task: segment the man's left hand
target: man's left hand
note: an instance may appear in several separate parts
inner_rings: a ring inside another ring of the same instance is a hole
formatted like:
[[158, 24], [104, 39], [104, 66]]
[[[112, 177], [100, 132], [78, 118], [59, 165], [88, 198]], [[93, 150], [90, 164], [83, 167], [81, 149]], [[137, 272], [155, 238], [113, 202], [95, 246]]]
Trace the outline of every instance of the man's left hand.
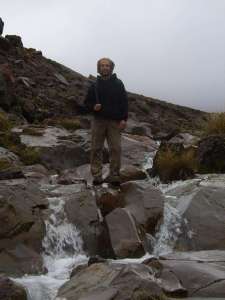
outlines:
[[125, 129], [126, 127], [126, 121], [125, 120], [121, 120], [119, 124], [119, 128], [121, 129]]

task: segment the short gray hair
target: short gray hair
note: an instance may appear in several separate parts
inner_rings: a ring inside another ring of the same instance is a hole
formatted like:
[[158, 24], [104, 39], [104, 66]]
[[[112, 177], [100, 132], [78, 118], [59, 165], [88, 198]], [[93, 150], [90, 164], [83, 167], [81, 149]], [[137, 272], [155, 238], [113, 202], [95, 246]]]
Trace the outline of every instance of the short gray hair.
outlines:
[[102, 60], [106, 60], [110, 62], [111, 66], [111, 71], [112, 73], [115, 66], [115, 63], [110, 59], [105, 57], [100, 59], [99, 59], [97, 63], [97, 71], [99, 74], [100, 68], [100, 64]]

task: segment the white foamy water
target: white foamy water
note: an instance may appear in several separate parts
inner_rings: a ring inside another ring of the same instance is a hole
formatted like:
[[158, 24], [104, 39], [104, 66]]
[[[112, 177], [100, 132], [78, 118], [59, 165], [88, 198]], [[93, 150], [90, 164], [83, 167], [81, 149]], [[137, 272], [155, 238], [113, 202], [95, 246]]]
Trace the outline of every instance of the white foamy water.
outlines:
[[168, 197], [166, 197], [167, 201], [164, 206], [164, 211], [163, 222], [160, 228], [155, 237], [154, 249], [153, 250], [153, 255], [157, 256], [168, 253], [173, 251], [173, 248], [175, 243], [178, 236], [181, 232], [181, 223], [182, 219], [176, 208], [170, 205]]
[[[180, 232], [181, 223], [182, 219], [176, 208], [177, 201], [176, 197], [166, 195], [169, 189], [172, 188], [172, 185], [162, 185], [158, 177], [153, 178], [148, 175], [147, 169], [151, 169], [153, 165], [153, 161], [155, 154], [150, 153], [145, 155], [145, 161], [143, 165], [143, 170], [146, 171], [147, 181], [151, 184], [158, 187], [162, 192], [165, 196], [166, 201], [164, 205], [164, 209], [163, 222], [160, 227], [155, 237], [153, 245], [153, 252], [151, 254], [146, 254], [146, 256], [157, 256], [161, 254], [172, 252], [174, 244], [175, 244], [177, 237]], [[142, 258], [138, 261], [142, 262]], [[175, 185], [176, 183], [172, 184]]]
[[[162, 184], [158, 178], [154, 178], [148, 177], [148, 182], [156, 186], [161, 190], [165, 197], [164, 209], [163, 222], [160, 227], [156, 234], [155, 239], [152, 255], [157, 256], [173, 252], [174, 247], [178, 237], [184, 229], [182, 226], [183, 219], [182, 215], [189, 203], [195, 193], [199, 190], [199, 186], [221, 187], [225, 187], [225, 174], [210, 174], [206, 175], [200, 175], [192, 179], [175, 181], [169, 184]], [[186, 232], [190, 238], [193, 233], [190, 231]]]
[[[82, 249], [82, 240], [78, 231], [74, 225], [69, 223], [64, 210], [64, 199], [61, 197], [48, 197], [51, 213], [48, 219], [45, 223], [46, 227], [46, 235], [43, 241], [43, 258], [44, 264], [48, 271], [45, 275], [33, 276], [23, 276], [22, 278], [12, 279], [25, 286], [28, 296], [28, 300], [54, 300], [60, 287], [68, 280], [71, 272], [74, 267], [81, 264], [86, 263], [88, 259]], [[177, 208], [179, 203], [180, 197], [186, 197], [192, 189], [193, 185], [210, 185], [208, 176], [196, 179], [175, 182], [171, 184], [161, 184], [158, 178], [152, 178], [146, 173], [148, 182], [160, 188], [165, 197], [164, 214], [163, 222], [160, 227], [155, 237], [154, 247], [152, 253], [146, 253], [142, 258], [136, 259], [130, 259], [112, 260], [113, 263], [141, 263], [146, 259], [155, 256], [161, 255], [172, 251], [177, 238], [181, 231], [182, 216]], [[145, 156], [145, 163], [142, 168], [145, 170], [152, 167], [153, 157], [154, 155], [151, 153]], [[219, 183], [217, 176], [211, 178], [210, 182], [214, 185], [220, 185], [225, 182], [225, 177], [221, 177]], [[51, 184], [45, 188], [48, 190], [54, 190], [55, 177], [53, 175]], [[181, 194], [172, 191], [181, 189]], [[183, 195], [183, 188], [186, 192], [186, 195]], [[72, 191], [74, 191], [74, 187], [71, 187]], [[70, 187], [62, 187], [67, 189]], [[56, 299], [63, 300], [65, 299]]]
[[46, 275], [24, 276], [22, 278], [12, 279], [23, 285], [26, 289], [29, 300], [52, 300], [56, 297], [59, 287], [67, 281], [73, 268], [76, 266], [87, 262], [87, 258], [82, 249], [82, 240], [78, 231], [74, 225], [68, 222], [64, 209], [64, 200], [60, 197], [48, 198], [51, 212], [49, 219], [45, 222], [46, 226], [46, 235], [43, 241], [43, 249], [44, 247], [43, 258], [44, 264], [48, 271]]

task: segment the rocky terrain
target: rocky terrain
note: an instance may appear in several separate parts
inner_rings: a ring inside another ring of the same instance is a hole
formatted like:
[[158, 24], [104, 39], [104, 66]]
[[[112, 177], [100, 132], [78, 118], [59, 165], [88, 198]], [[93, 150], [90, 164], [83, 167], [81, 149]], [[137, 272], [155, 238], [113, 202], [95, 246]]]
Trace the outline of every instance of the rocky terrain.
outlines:
[[[42, 52], [29, 48], [24, 48], [20, 37], [16, 36], [8, 36], [0, 39], [0, 63], [9, 63], [11, 71], [16, 80], [13, 86], [14, 99], [8, 97], [8, 102], [5, 106], [9, 108], [11, 113], [14, 112], [23, 119], [29, 122], [47, 122], [49, 118], [52, 119], [67, 117], [66, 118], [74, 117], [83, 112], [82, 107], [83, 101], [90, 83], [95, 78], [91, 74], [88, 78], [60, 64], [42, 56]], [[153, 134], [160, 133], [160, 134], [171, 133], [180, 129], [196, 129], [201, 120], [205, 118], [207, 114], [198, 110], [171, 104], [163, 101], [128, 92], [129, 100], [130, 121], [132, 125], [141, 128], [135, 128], [136, 132], [149, 132], [148, 128], [152, 130]]]
[[[127, 128], [122, 132], [122, 148], [121, 193], [104, 185], [96, 193], [91, 186], [90, 163], [91, 134], [90, 129], [91, 116], [87, 114], [83, 106], [83, 100], [93, 76], [86, 77], [43, 56], [40, 51], [24, 48], [20, 37], [15, 36], [0, 37], [0, 64], [9, 63], [1, 73], [0, 102], [0, 299], [27, 299], [38, 300], [69, 299], [103, 299], [163, 300], [178, 297], [225, 297], [225, 242], [224, 238], [225, 218], [224, 135], [202, 137], [200, 133], [202, 122], [207, 120], [209, 114], [199, 111], [128, 92], [129, 104], [129, 116]], [[104, 153], [104, 175], [107, 176], [109, 159], [107, 144]], [[174, 158], [174, 152], [179, 159], [179, 165]]]

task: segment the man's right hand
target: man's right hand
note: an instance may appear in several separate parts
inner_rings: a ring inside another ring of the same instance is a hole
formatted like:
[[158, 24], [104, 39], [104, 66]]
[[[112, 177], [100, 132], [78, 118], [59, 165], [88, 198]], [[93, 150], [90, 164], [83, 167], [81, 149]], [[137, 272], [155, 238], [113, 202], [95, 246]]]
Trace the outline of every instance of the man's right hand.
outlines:
[[99, 104], [95, 104], [94, 109], [95, 111], [99, 111], [101, 108], [101, 104], [97, 103]]

